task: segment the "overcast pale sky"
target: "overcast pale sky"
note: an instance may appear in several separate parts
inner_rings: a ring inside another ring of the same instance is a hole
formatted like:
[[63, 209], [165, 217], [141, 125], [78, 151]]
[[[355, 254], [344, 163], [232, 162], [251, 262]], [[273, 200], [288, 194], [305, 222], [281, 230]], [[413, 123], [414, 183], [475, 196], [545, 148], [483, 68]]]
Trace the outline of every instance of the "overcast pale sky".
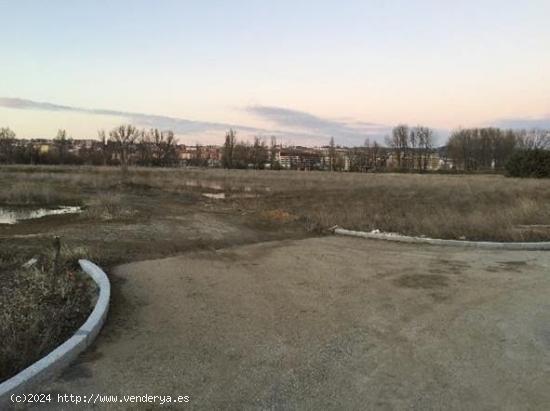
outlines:
[[365, 137], [380, 138], [392, 126], [400, 122], [429, 124], [442, 135], [459, 126], [486, 125], [550, 127], [550, 0], [502, 1], [481, 0], [367, 1], [274, 1], [124, 1], [0, 0], [0, 51], [0, 126], [10, 126], [21, 137], [53, 137], [58, 128], [65, 128], [74, 137], [95, 137], [98, 128], [109, 128], [127, 120], [144, 127], [173, 128], [184, 142], [222, 142], [224, 129], [234, 125], [242, 136], [278, 134], [295, 143], [325, 143], [332, 134], [341, 144], [362, 143]]

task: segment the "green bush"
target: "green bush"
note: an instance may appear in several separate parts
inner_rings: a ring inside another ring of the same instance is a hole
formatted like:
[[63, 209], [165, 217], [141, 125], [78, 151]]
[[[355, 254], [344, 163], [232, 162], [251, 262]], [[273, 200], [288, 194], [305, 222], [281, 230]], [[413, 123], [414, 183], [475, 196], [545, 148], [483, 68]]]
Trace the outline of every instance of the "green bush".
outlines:
[[546, 178], [550, 177], [550, 150], [534, 149], [531, 150], [521, 150], [514, 153], [506, 164], [506, 172], [508, 176], [515, 177], [525, 177]]

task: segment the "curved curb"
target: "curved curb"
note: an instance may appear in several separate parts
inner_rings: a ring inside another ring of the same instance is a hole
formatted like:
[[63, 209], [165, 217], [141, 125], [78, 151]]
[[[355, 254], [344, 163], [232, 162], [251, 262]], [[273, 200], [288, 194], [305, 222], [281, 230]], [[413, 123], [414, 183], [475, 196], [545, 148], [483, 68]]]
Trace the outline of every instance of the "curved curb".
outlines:
[[455, 240], [435, 239], [431, 238], [407, 236], [395, 234], [373, 233], [349, 230], [336, 227], [333, 231], [335, 234], [349, 236], [380, 240], [392, 241], [408, 243], [426, 244], [444, 246], [452, 246], [491, 249], [512, 250], [550, 250], [550, 242], [499, 242], [477, 241]]
[[12, 394], [30, 393], [32, 388], [38, 384], [52, 378], [66, 367], [85, 349], [93, 342], [105, 321], [108, 312], [110, 296], [110, 283], [105, 273], [98, 266], [87, 260], [79, 260], [80, 267], [92, 278], [99, 288], [99, 297], [93, 310], [83, 325], [76, 331], [74, 335], [51, 352], [11, 378], [0, 384], [0, 408], [17, 405], [10, 400]]

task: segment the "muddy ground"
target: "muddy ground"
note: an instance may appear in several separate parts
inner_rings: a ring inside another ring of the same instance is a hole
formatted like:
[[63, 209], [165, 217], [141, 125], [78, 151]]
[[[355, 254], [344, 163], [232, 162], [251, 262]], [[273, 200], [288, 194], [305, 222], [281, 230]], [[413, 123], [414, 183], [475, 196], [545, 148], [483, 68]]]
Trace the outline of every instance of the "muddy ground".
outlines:
[[[550, 254], [543, 252], [506, 252], [409, 245], [333, 236], [313, 239], [279, 241], [214, 250], [191, 252], [177, 257], [132, 263], [117, 267], [112, 274], [116, 286], [115, 305], [108, 323], [93, 348], [80, 358], [60, 379], [41, 390], [53, 393], [101, 393], [136, 395], [190, 395], [186, 409], [380, 409], [384, 410], [417, 409], [545, 409], [550, 401], [547, 384], [550, 379], [550, 276]], [[115, 405], [106, 409], [153, 409], [152, 405]], [[167, 409], [181, 409], [171, 404]]]
[[35, 254], [50, 250], [53, 236], [60, 236], [63, 244], [72, 248], [81, 247], [87, 250], [90, 258], [107, 268], [121, 263], [166, 256], [198, 249], [210, 249], [284, 238], [302, 238], [309, 235], [303, 224], [298, 224], [270, 215], [262, 215], [239, 208], [236, 203], [204, 197], [204, 190], [190, 188], [183, 192], [173, 193], [155, 189], [129, 186], [120, 189], [111, 195], [119, 197], [112, 216], [102, 209], [110, 207], [98, 205], [100, 214], [96, 213], [94, 193], [82, 193], [83, 213], [75, 215], [50, 216], [33, 220], [26, 220], [13, 225], [0, 225], [0, 257], [4, 258], [6, 263], [0, 266], [0, 273], [9, 266], [8, 262], [25, 262]]

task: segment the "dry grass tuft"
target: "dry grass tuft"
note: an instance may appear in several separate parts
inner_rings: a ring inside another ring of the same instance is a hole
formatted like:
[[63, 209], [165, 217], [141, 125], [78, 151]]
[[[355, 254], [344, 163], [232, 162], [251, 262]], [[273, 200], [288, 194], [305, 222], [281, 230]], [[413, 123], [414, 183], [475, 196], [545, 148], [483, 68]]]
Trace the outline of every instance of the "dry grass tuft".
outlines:
[[106, 192], [100, 192], [92, 199], [82, 215], [82, 217], [107, 221], [109, 220], [129, 218], [135, 214], [135, 210], [129, 205], [127, 200], [125, 200], [124, 196], [120, 194], [110, 194]]
[[64, 248], [59, 273], [54, 275], [53, 256], [47, 253], [39, 257], [32, 267], [27, 268], [3, 258], [3, 262], [11, 265], [11, 269], [0, 272], [0, 341], [0, 381], [10, 377], [48, 353], [70, 337], [84, 322], [90, 313], [95, 292], [95, 288], [92, 282], [78, 270], [76, 261], [87, 254], [87, 250], [80, 248], [70, 249]]

